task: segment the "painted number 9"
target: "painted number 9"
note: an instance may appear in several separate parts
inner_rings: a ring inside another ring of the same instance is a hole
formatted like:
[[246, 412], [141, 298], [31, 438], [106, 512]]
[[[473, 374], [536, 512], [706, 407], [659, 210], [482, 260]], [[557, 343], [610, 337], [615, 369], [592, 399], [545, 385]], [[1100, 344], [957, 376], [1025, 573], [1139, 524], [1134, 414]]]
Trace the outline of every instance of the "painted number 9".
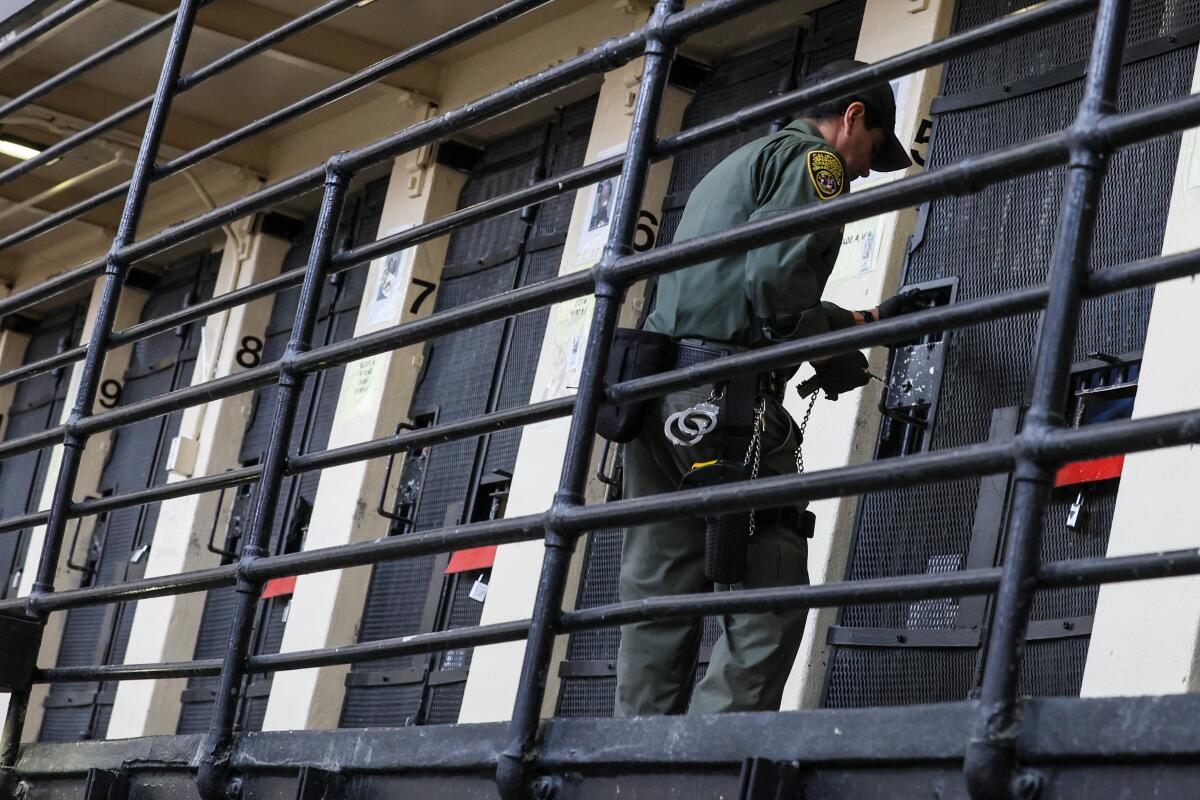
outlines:
[[122, 388], [122, 384], [118, 381], [114, 379], [109, 379], [102, 382], [98, 391], [100, 397], [99, 404], [102, 408], [110, 409], [115, 408], [120, 402]]

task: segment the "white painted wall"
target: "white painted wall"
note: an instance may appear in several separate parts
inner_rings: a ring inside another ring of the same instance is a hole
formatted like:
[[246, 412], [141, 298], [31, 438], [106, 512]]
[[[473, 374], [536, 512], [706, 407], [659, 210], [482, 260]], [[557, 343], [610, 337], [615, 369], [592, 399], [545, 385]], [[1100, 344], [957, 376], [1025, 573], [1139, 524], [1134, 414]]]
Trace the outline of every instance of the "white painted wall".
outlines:
[[[406, 419], [424, 348], [419, 345], [353, 362], [346, 367], [328, 449], [394, 434], [397, 422]], [[289, 652], [356, 643], [372, 569], [365, 566], [298, 576], [280, 651]], [[331, 468], [322, 472], [304, 547], [305, 551], [379, 538], [387, 535], [389, 522], [374, 512], [383, 480], [385, 459], [378, 459]], [[465, 175], [433, 162], [431, 152], [424, 150], [395, 160], [379, 227], [379, 238], [449, 213], [456, 208]], [[274, 676], [263, 729], [336, 728], [344, 699], [344, 680], [350, 665], [280, 672]], [[448, 241], [445, 236], [401, 253], [400, 283], [391, 299], [377, 300], [379, 276], [386, 259], [372, 262], [355, 329], [356, 336], [428, 315], [435, 304], [435, 294], [426, 298], [416, 314], [411, 311], [413, 291], [421, 291], [412, 278], [438, 283]], [[412, 124], [432, 111], [427, 104], [415, 103], [408, 108]]]
[[[147, 557], [146, 578], [218, 566], [221, 558], [205, 548], [218, 511], [217, 529], [226, 531], [234, 490], [227, 490], [220, 510], [218, 493], [205, 493], [163, 501]], [[240, 432], [244, 430], [250, 412], [252, 393], [246, 393], [185, 410], [174, 446], [182, 452], [194, 451], [194, 458], [177, 461], [168, 474], [168, 483], [219, 473], [239, 466]], [[206, 597], [203, 592], [146, 599], [137, 603], [124, 663], [134, 664], [192, 660]], [[109, 738], [176, 733], [182, 692], [188, 680], [184, 679], [119, 682], [107, 734]], [[207, 318], [191, 382], [192, 386], [244, 370], [235, 359], [243, 336], [264, 337], [273, 302], [265, 298]], [[277, 276], [291, 242], [254, 231], [254, 217], [235, 223], [236, 235], [226, 238], [214, 292], [214, 296]]]
[[[1113, 696], [1196, 692], [1200, 684], [1200, 576], [1108, 585], [1101, 587], [1081, 692], [1085, 696]], [[1200, 453], [1194, 445], [1125, 456], [1107, 553], [1109, 557], [1200, 547], [1200, 494], [1195, 490], [1200, 471]], [[1200, 283], [1194, 276], [1161, 284], [1155, 289], [1133, 417], [1141, 418], [1193, 409], [1200, 391], [1200, 378], [1190, 365], [1195, 361], [1195, 342], [1200, 339]], [[1195, 249], [1200, 245], [1200, 130], [1194, 128], [1183, 135], [1163, 247], [1165, 255]], [[1200, 91], [1200, 72], [1192, 82], [1192, 93]]]
[[[902, 274], [907, 245], [915, 224], [915, 208], [862, 220], [846, 226], [842, 251], [823, 298], [851, 309], [871, 308], [895, 291]], [[871, 383], [861, 391], [830, 402], [822, 396], [815, 405], [804, 446], [806, 468], [812, 471], [871, 461], [879, 425], [877, 384]], [[868, 0], [856, 57], [870, 63], [944, 37], [949, 29], [954, 0], [932, 0], [927, 4], [900, 3], [895, 0]], [[817, 518], [814, 538], [809, 541], [809, 571], [812, 584], [840, 581], [844, 577], [852, 536], [858, 497], [820, 500], [810, 505]], [[837, 615], [837, 608], [811, 611], [797, 662], [785, 691], [783, 708], [816, 707], [819, 703], [827, 662], [826, 634]], [[901, 142], [911, 145], [938, 89], [941, 71], [939, 67], [909, 75], [894, 85], [897, 103], [897, 133]], [[853, 191], [874, 187], [923, 170], [915, 165], [905, 172], [874, 174], [851, 185]], [[873, 348], [869, 354], [873, 373], [881, 376], [887, 365], [886, 348]], [[807, 403], [790, 390], [785, 405], [796, 419], [802, 419]], [[802, 380], [813, 374], [806, 365], [796, 380]]]
[[[511, 517], [540, 512], [548, 508], [558, 485], [570, 420], [565, 418], [524, 427], [505, 515]], [[591, 295], [552, 306], [530, 399], [531, 403], [573, 394], [583, 353], [578, 347], [586, 340], [593, 304]], [[508, 719], [512, 711], [524, 648], [523, 641], [476, 648], [460, 714], [461, 723]], [[499, 547], [481, 620], [481, 625], [526, 618], [531, 614], [544, 551], [541, 540]], [[584, 162], [590, 163], [623, 151], [628, 137], [641, 67], [641, 60], [605, 76]], [[566, 240], [560, 275], [591, 267], [600, 255], [592, 239], [582, 236], [590, 219], [593, 190], [578, 191]], [[649, 173], [642, 206], [661, 218], [661, 207], [670, 175], [670, 162], [659, 162]], [[689, 96], [673, 87], [668, 92], [659, 126], [660, 137], [678, 131]], [[586, 541], [580, 540], [566, 597], [574, 598]], [[557, 693], [557, 676], [553, 673], [548, 680], [547, 705], [551, 710]], [[631, 299], [623, 311], [623, 324], [631, 324], [636, 318], [635, 304]], [[601, 499], [603, 486], [592, 480], [588, 490], [590, 503]], [[552, 664], [563, 658], [566, 637], [559, 637]], [[641, 297], [639, 288], [630, 292], [630, 298]], [[630, 18], [631, 28], [645, 18]]]

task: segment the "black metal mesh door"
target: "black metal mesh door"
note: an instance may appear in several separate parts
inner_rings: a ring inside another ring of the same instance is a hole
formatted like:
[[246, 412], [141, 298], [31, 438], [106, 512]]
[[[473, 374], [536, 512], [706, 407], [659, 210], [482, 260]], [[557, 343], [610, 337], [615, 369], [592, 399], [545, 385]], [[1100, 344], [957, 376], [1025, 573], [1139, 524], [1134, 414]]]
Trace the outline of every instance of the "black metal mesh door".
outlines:
[[[825, 700], [828, 706], [869, 706], [957, 700], [970, 696], [979, 680], [981, 643], [987, 641], [988, 609], [983, 600], [963, 599], [844, 608], [830, 636], [831, 652]], [[1092, 36], [1092, 17], [1086, 17], [947, 64], [928, 160], [932, 169], [1062, 128], [1072, 123], [1082, 94], [1082, 67]], [[1044, 282], [1066, 171], [1061, 168], [990, 187], [976, 194], [938, 201], [925, 209], [909, 256], [906, 284], [955, 280], [957, 298], [967, 300]], [[994, 564], [1003, 545], [1006, 481], [958, 480], [864, 496], [846, 577], [854, 579], [949, 571]], [[1015, 431], [1029, 384], [1039, 316], [1029, 314], [956, 331], [940, 344], [944, 357], [937, 406], [923, 434], [924, 447], [935, 450], [976, 443]], [[1178, 136], [1125, 148], [1113, 157], [1101, 201], [1090, 267], [1095, 270], [1160, 253], [1178, 152]], [[1194, 26], [1200, 22], [1200, 1], [1134, 0], [1119, 106], [1124, 111], [1188, 93], [1196, 57]], [[1097, 590], [1093, 587], [1037, 594], [1021, 680], [1021, 692], [1034, 695], [1078, 694]], [[1043, 560], [1104, 555], [1118, 481], [1109, 480], [1086, 487], [1057, 489], [1046, 515]], [[1074, 354], [1076, 362], [1134, 364], [1144, 339], [1153, 291], [1149, 288], [1085, 301]], [[1012, 0], [962, 0], [956, 24], [960, 31], [1031, 4]], [[1085, 493], [1085, 517], [1073, 520], [1070, 506]], [[1190, 39], [1175, 34], [1192, 30]]]
[[[82, 585], [106, 585], [141, 578], [161, 505], [157, 503], [115, 510], [97, 516], [85, 560], [78, 567], [83, 573]], [[136, 342], [120, 388], [101, 389], [101, 405], [118, 396], [122, 405], [158, 396], [189, 385], [200, 342], [202, 325], [201, 321]], [[114, 431], [99, 483], [100, 495], [123, 493], [165, 484], [168, 449], [180, 426], [181, 412], [133, 423]], [[117, 605], [77, 608], [67, 612], [56, 666], [122, 663], [133, 619], [134, 602]], [[52, 684], [46, 702], [40, 739], [44, 741], [70, 741], [104, 737], [116, 690], [116, 683]], [[220, 260], [220, 253], [203, 253], [168, 267], [152, 289], [141, 313], [141, 321], [155, 319], [211, 296]]]
[[[834, 60], [854, 57], [865, 4], [863, 0], [843, 0], [813, 12], [814, 25], [803, 34], [798, 30], [788, 31], [720, 59], [699, 88], [684, 114], [683, 129], [693, 127], [794, 88], [799, 79]], [[560, 665], [561, 689], [556, 713], [560, 716], [612, 716], [614, 700], [615, 666], [620, 630], [606, 628], [579, 632], [570, 636], [566, 658]], [[772, 126], [764, 124], [686, 151], [675, 158], [663, 212], [659, 244], [670, 244], [691, 191], [711, 169], [735, 150], [770, 131]], [[576, 608], [592, 607], [617, 602], [622, 531], [609, 529], [592, 533], [588, 538]], [[697, 679], [702, 676], [707, 662], [707, 653], [720, 634], [714, 619], [707, 619]]]
[[[409, 413], [410, 420], [450, 422], [490, 411], [517, 407], [529, 402], [549, 311], [541, 310], [432, 340], [426, 347], [424, 368]], [[458, 230], [451, 237], [436, 305], [440, 311], [557, 276], [575, 197], [570, 192], [533, 207]], [[471, 599], [474, 586], [488, 582], [490, 567], [446, 571], [454, 562], [443, 555], [381, 563], [374, 569], [359, 637], [366, 641], [476, 625], [482, 612], [482, 599]], [[457, 723], [472, 651], [466, 648], [426, 657], [392, 659], [356, 664], [349, 675], [341, 725], [348, 727]], [[407, 490], [413, 525], [393, 526], [394, 535], [501, 514], [520, 440], [520, 428], [484, 437], [435, 446], [423, 452], [423, 481]], [[570, 170], [583, 163], [595, 108], [594, 98], [564, 108], [554, 120], [489, 144], [464, 185], [460, 208], [518, 189], [535, 180]]]
[[[321, 372], [306, 382], [292, 433], [289, 453], [325, 449], [332, 428], [344, 367]], [[368, 271], [365, 266], [333, 275], [323, 289], [312, 339], [315, 347], [352, 337]], [[270, 542], [272, 555], [298, 551], [302, 547], [318, 485], [320, 471], [284, 478]], [[386, 179], [373, 182], [348, 200], [340, 225], [340, 237], [352, 247], [375, 240], [388, 184]], [[195, 658], [217, 658], [225, 654], [235, 601], [233, 586], [208, 592], [197, 641]], [[291, 596], [287, 580], [267, 584], [263, 595], [272, 595], [259, 604], [253, 648], [255, 654], [279, 653]], [[258, 464], [268, 441], [275, 405], [276, 385], [257, 391], [238, 457], [242, 466]], [[277, 294], [261, 351], [264, 363], [281, 358], [291, 335], [300, 288], [296, 286]], [[208, 730], [217, 678], [191, 679], [182, 694], [178, 733], [193, 733]], [[221, 498], [232, 507], [224, 539], [218, 538], [223, 563], [231, 563], [241, 551], [243, 533], [249, 524], [254, 484], [227, 490]], [[261, 730], [271, 684], [270, 675], [250, 675], [239, 711], [239, 724], [243, 730]], [[309, 219], [286, 255], [282, 270], [301, 268], [306, 264], [316, 218]]]
[[[58, 424], [61, 418], [71, 372], [65, 367], [19, 381], [14, 391], [4, 435], [6, 441], [37, 433]], [[51, 452], [50, 448], [19, 455], [0, 463], [0, 517], [17, 516], [38, 510]], [[77, 303], [55, 310], [21, 328], [30, 336], [22, 362], [28, 364], [50, 357], [78, 344], [82, 329], [84, 310]], [[17, 596], [22, 573], [29, 530], [0, 534], [0, 600]]]

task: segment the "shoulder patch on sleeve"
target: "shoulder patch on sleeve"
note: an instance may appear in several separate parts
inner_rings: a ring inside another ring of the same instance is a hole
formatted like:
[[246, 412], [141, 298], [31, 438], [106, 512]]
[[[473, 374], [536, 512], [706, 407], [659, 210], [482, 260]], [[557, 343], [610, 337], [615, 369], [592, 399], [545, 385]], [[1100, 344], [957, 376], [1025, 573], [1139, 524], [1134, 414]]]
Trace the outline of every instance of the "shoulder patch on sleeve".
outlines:
[[834, 154], [824, 150], [814, 149], [807, 154], [807, 165], [809, 174], [819, 199], [824, 200], [831, 199], [841, 194], [844, 186], [844, 171], [840, 159]]

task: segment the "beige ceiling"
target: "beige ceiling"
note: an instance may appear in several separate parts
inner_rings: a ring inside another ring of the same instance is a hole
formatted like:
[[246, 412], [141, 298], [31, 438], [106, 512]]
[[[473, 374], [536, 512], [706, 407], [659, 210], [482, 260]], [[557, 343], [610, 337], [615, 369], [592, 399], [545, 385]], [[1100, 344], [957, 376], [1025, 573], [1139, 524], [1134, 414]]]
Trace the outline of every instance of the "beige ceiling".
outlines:
[[[245, 63], [181, 95], [173, 107], [163, 146], [164, 156], [172, 157], [346, 78], [354, 72], [502, 4], [501, 0], [372, 0], [361, 7], [353, 7], [314, 29], [291, 37]], [[0, 132], [49, 145], [153, 92], [168, 34], [162, 32], [135, 49], [46, 96], [15, 118], [0, 121]], [[136, 149], [145, 117], [137, 117], [100, 143], [89, 144], [33, 174], [0, 186], [0, 238], [129, 177], [130, 154]], [[592, 3], [619, 0], [553, 0], [544, 6], [434, 58], [431, 63], [414, 65], [294, 123], [223, 152], [198, 172], [234, 166], [262, 175], [268, 167], [271, 144], [300, 125], [313, 125], [406, 87], [436, 97], [441, 66], [482, 51]], [[177, 6], [177, 0], [107, 0], [0, 68], [0, 97], [13, 97]], [[185, 72], [207, 63], [262, 34], [322, 4], [325, 0], [214, 0], [201, 10], [187, 53]], [[707, 59], [736, 44], [793, 23], [806, 11], [829, 0], [784, 0], [767, 9], [690, 41], [688, 53]], [[111, 202], [63, 230], [67, 233], [88, 225], [112, 229], [121, 206]], [[43, 245], [39, 239], [3, 254], [10, 257]], [[11, 210], [12, 204], [33, 200], [36, 207]], [[0, 155], [0, 171], [14, 164], [11, 159]], [[169, 184], [187, 187], [179, 177]]]

